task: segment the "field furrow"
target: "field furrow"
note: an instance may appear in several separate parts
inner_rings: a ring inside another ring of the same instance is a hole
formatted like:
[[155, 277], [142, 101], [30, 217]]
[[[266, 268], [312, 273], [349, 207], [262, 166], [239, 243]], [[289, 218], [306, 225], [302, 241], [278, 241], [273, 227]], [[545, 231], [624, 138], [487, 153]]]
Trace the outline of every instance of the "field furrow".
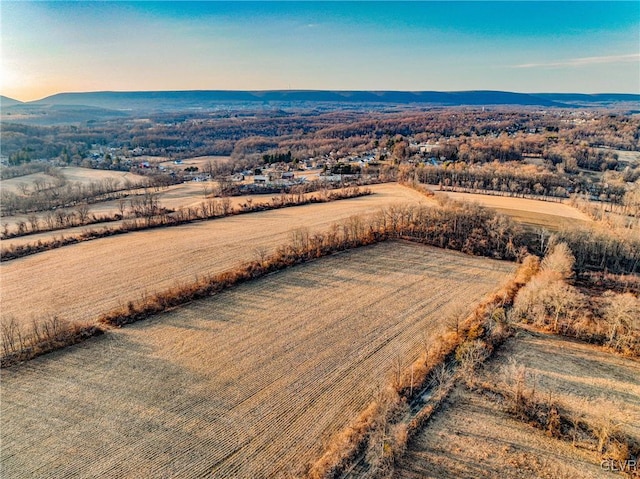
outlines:
[[387, 381], [397, 361], [407, 366], [445, 327], [445, 321], [455, 311], [469, 311], [483, 296], [498, 286], [513, 270], [514, 265], [410, 243], [390, 242], [341, 253], [269, 276], [72, 347], [7, 370], [3, 373], [2, 428], [3, 432], [2, 463], [8, 478], [68, 477], [283, 477], [298, 470], [319, 454], [323, 444], [360, 412]]

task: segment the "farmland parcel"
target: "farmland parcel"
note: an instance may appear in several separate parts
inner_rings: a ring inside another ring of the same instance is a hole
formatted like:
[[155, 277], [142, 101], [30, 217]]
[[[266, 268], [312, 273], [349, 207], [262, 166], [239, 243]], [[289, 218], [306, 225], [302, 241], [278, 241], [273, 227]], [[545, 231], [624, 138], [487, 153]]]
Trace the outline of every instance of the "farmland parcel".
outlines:
[[179, 282], [183, 283], [193, 281], [195, 277], [223, 271], [236, 266], [243, 261], [256, 259], [256, 248], [264, 248], [270, 252], [288, 241], [292, 228], [308, 228], [312, 231], [327, 229], [333, 223], [353, 215], [371, 213], [395, 203], [423, 203], [429, 200], [416, 191], [397, 185], [377, 185], [373, 195], [334, 203], [318, 204], [252, 214], [169, 228], [139, 232], [97, 240], [53, 250], [1, 264], [3, 317], [14, 317], [23, 324], [40, 321], [50, 315], [57, 315], [70, 320], [93, 320], [99, 315], [144, 294], [163, 290]]
[[2, 461], [7, 477], [211, 477], [282, 477], [301, 468], [321, 452], [323, 443], [347, 425], [387, 381], [394, 364], [409, 364], [441, 332], [451, 314], [468, 312], [483, 296], [495, 288], [514, 270], [514, 265], [410, 243], [389, 242], [342, 253], [278, 273], [76, 346], [23, 364], [3, 373], [2, 429], [3, 435]]
[[[596, 443], [587, 441], [569, 427], [570, 434], [577, 434], [575, 442], [559, 440], [509, 413], [505, 400], [459, 386], [447, 400], [445, 406], [417, 436], [400, 462], [393, 477], [399, 479], [437, 478], [442, 479], [468, 479], [481, 477], [528, 478], [550, 477], [565, 478], [583, 477], [588, 478], [615, 476], [601, 467], [601, 456], [596, 453]], [[520, 331], [502, 347], [477, 376], [480, 381], [506, 392], [515, 385], [513, 372], [521, 367], [531, 395], [532, 388], [540, 403], [554, 402], [571, 421], [586, 421], [598, 430], [608, 422], [615, 425], [611, 430], [623, 433], [637, 441], [640, 437], [640, 363], [636, 360], [611, 354], [595, 346], [556, 336]]]

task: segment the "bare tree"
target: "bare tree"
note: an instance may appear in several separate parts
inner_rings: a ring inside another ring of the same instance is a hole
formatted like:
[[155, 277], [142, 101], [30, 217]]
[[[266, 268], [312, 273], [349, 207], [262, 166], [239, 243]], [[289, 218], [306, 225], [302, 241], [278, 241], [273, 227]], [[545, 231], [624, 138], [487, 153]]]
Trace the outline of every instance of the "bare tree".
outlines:
[[147, 225], [150, 225], [154, 216], [158, 215], [160, 212], [158, 193], [152, 191], [148, 189], [145, 189], [144, 194], [130, 200], [130, 206], [135, 216], [145, 218]]
[[229, 177], [222, 177], [218, 178], [217, 193], [216, 191], [217, 196], [225, 197], [232, 193], [234, 188], [233, 183]]
[[526, 384], [527, 372], [525, 366], [517, 363], [513, 358], [503, 370], [502, 374], [505, 385], [505, 389], [508, 393], [512, 403], [515, 407], [517, 412], [521, 412], [521, 408], [523, 407], [527, 395], [526, 392]]
[[122, 218], [124, 218], [126, 209], [126, 199], [124, 198], [119, 198], [118, 201], [118, 210], [121, 217]]
[[402, 357], [400, 353], [396, 353], [395, 357], [393, 361], [393, 378], [392, 383], [395, 388], [399, 389], [401, 385], [402, 375], [404, 368], [404, 363]]
[[29, 184], [25, 183], [19, 183], [18, 186], [18, 190], [25, 196], [29, 196]]
[[63, 228], [66, 224], [68, 219], [68, 215], [67, 214], [64, 210], [60, 209], [57, 209], [55, 213], [55, 217], [56, 223], [59, 228]]
[[552, 248], [550, 252], [545, 257], [542, 262], [541, 266], [543, 270], [552, 271], [556, 272], [562, 279], [567, 279], [573, 276], [573, 268], [575, 264], [575, 258], [570, 249], [566, 243], [556, 243]]
[[88, 222], [90, 209], [87, 203], [81, 203], [76, 207], [75, 211], [78, 217], [78, 222], [82, 225], [86, 224]]
[[44, 220], [48, 230], [53, 230], [55, 226], [55, 219], [54, 212], [52, 211], [46, 211], [44, 215]]
[[201, 184], [203, 195], [204, 198], [206, 199], [212, 193], [212, 189], [208, 181], [203, 181]]
[[35, 232], [39, 231], [39, 220], [38, 216], [34, 213], [30, 213], [27, 218], [30, 224], [31, 232]]
[[597, 413], [595, 417], [595, 423], [593, 431], [598, 441], [597, 449], [600, 454], [604, 453], [610, 440], [619, 430], [621, 423], [616, 423], [613, 418], [611, 411], [611, 407], [601, 398], [592, 406]]
[[616, 349], [630, 348], [639, 346], [635, 337], [640, 337], [640, 300], [630, 293], [624, 294], [611, 294], [607, 295], [608, 303], [604, 310], [604, 318], [608, 326], [607, 338], [608, 344]]
[[442, 388], [447, 389], [453, 382], [454, 376], [444, 363], [442, 363], [435, 368], [431, 374], [431, 383], [433, 387], [437, 389]]
[[10, 317], [8, 318], [3, 318], [0, 323], [0, 332], [2, 339], [2, 345], [5, 357], [17, 351], [22, 343], [22, 332], [20, 326], [14, 317]]
[[488, 356], [488, 351], [486, 343], [479, 339], [472, 341], [466, 341], [459, 346], [456, 351], [456, 359], [460, 367], [460, 373], [467, 384], [472, 384], [474, 379], [474, 373], [476, 369]]
[[460, 327], [466, 316], [466, 311], [465, 307], [461, 305], [457, 305], [449, 315], [445, 322], [447, 329], [453, 332], [458, 335], [460, 331]]
[[266, 259], [267, 259], [268, 255], [268, 250], [266, 246], [262, 245], [255, 248], [254, 249], [254, 254], [257, 259], [262, 267], [264, 267]]
[[560, 281], [555, 281], [550, 284], [543, 297], [543, 301], [549, 310], [552, 330], [556, 332], [560, 331], [561, 319], [565, 322], [564, 327], [570, 326], [575, 315], [583, 303], [583, 296], [572, 286]]
[[308, 229], [304, 228], [297, 228], [291, 232], [291, 239], [290, 243], [293, 250], [296, 254], [301, 254], [309, 249], [309, 241], [310, 237]]
[[231, 201], [229, 197], [223, 197], [220, 203], [222, 214], [224, 216], [228, 216], [232, 211]]

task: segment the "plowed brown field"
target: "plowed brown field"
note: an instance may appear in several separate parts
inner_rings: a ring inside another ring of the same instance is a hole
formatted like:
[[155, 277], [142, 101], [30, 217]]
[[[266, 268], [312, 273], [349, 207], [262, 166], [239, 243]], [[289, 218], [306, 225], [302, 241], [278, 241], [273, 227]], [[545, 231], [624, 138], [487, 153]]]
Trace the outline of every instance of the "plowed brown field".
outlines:
[[392, 477], [396, 479], [475, 479], [479, 478], [534, 479], [546, 478], [563, 479], [583, 478], [588, 479], [604, 478], [613, 475], [602, 470], [594, 454], [575, 448], [569, 443], [564, 443], [511, 417], [487, 397], [458, 387], [446, 402], [446, 410], [436, 415], [410, 445], [407, 452], [398, 465]]
[[591, 219], [586, 214], [564, 202], [546, 201], [527, 198], [521, 198], [484, 194], [480, 194], [444, 191], [438, 191], [438, 187], [432, 185], [428, 188], [439, 194], [445, 195], [457, 201], [474, 202], [486, 207], [491, 208], [517, 221], [530, 226], [557, 229], [570, 225], [591, 223]]
[[304, 227], [312, 231], [325, 230], [333, 223], [353, 215], [371, 213], [391, 204], [402, 203], [420, 203], [430, 201], [419, 192], [394, 184], [376, 186], [373, 195], [323, 204], [315, 204], [238, 216], [168, 228], [144, 231], [95, 240], [41, 253], [0, 264], [3, 317], [15, 317], [20, 323], [30, 323], [32, 319], [39, 320], [44, 316], [54, 314], [69, 320], [92, 320], [102, 313], [148, 293], [163, 290], [179, 282], [190, 282], [198, 275], [220, 272], [236, 266], [240, 262], [256, 258], [255, 248], [263, 247], [270, 251], [289, 241], [291, 229]]
[[621, 357], [588, 344], [552, 335], [528, 333], [521, 333], [517, 340], [508, 342], [497, 354], [488, 373], [495, 384], [500, 378], [500, 367], [512, 360], [526, 368], [530, 375], [535, 376], [536, 388], [542, 398], [550, 396], [569, 413], [583, 416], [590, 424], [596, 424], [604, 412], [621, 431], [640, 440], [640, 360]]
[[487, 293], [495, 288], [514, 270], [514, 265], [410, 243], [388, 242], [338, 254], [251, 282], [223, 293], [4, 371], [0, 420], [3, 433], [1, 460], [7, 478], [71, 477], [166, 477], [279, 478], [298, 470], [321, 452], [323, 442], [345, 427], [389, 380], [388, 375], [398, 360], [406, 366], [445, 328], [445, 321], [455, 309], [469, 310]]
[[[552, 477], [561, 479], [610, 477], [615, 475], [601, 467], [601, 458], [595, 451], [553, 438], [544, 432], [509, 415], [502, 406], [490, 397], [458, 387], [448, 400], [445, 408], [432, 419], [411, 444], [406, 455], [401, 461], [393, 477], [397, 479], [474, 479], [479, 477], [512, 478], [531, 478]], [[615, 429], [640, 441], [640, 361], [611, 354], [595, 346], [556, 336], [521, 331], [504, 345], [488, 363], [479, 379], [493, 385], [505, 384], [504, 369], [512, 362], [527, 369], [528, 388], [534, 387], [539, 401], [551, 400], [559, 405], [566, 414], [596, 426], [604, 419], [616, 424]]]
[[[157, 193], [160, 206], [173, 210], [192, 208], [199, 209], [202, 203], [206, 201], [203, 191], [203, 186], [207, 187], [209, 192], [212, 188], [211, 184], [190, 182], [171, 186], [161, 190]], [[69, 237], [81, 234], [89, 230], [99, 230], [103, 228], [118, 228], [123, 221], [113, 221], [80, 226], [10, 238], [1, 241], [4, 248], [21, 245], [33, 244], [39, 241], [46, 242], [62, 237]], [[228, 197], [231, 208], [237, 211], [245, 204], [251, 204], [255, 205], [271, 203], [274, 197], [281, 196], [276, 194], [268, 195], [249, 195]], [[111, 216], [120, 213], [118, 199], [90, 205], [90, 214], [94, 214], [98, 217], [106, 215]], [[18, 223], [22, 221], [28, 223], [28, 215], [2, 217], [2, 224], [8, 224], [8, 232], [15, 232], [18, 228]], [[370, 189], [375, 194], [387, 195], [389, 185], [373, 185], [364, 187]], [[321, 197], [321, 192], [313, 192], [302, 195], [310, 197]], [[130, 211], [130, 196], [125, 202], [125, 211]], [[40, 223], [44, 224], [45, 213], [38, 213]], [[67, 209], [66, 212], [70, 214], [74, 212], [74, 209]], [[222, 202], [221, 198], [217, 198], [213, 201]], [[139, 194], [143, 195], [143, 190], [139, 190]]]
[[[100, 170], [78, 167], [57, 168], [69, 182], [87, 185], [91, 183], [96, 183], [108, 179], [118, 181], [122, 185], [125, 180], [129, 180], [134, 185], [146, 181], [144, 176], [126, 172], [106, 170]], [[4, 180], [0, 182], [2, 189], [15, 193], [19, 193], [21, 184], [26, 184], [30, 189], [36, 181], [42, 181], [46, 183], [54, 183], [56, 179], [44, 173], [36, 173], [28, 175], [22, 176]]]

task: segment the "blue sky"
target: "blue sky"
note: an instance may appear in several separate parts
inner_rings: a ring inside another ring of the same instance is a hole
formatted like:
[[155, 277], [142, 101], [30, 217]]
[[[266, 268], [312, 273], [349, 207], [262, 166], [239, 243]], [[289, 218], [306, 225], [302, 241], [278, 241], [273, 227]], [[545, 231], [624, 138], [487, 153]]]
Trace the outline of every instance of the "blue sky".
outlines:
[[2, 94], [26, 101], [65, 91], [231, 89], [440, 90], [444, 91], [484, 89], [530, 92], [640, 92], [640, 2], [555, 2], [481, 2], [270, 2], [32, 2], [0, 2]]

